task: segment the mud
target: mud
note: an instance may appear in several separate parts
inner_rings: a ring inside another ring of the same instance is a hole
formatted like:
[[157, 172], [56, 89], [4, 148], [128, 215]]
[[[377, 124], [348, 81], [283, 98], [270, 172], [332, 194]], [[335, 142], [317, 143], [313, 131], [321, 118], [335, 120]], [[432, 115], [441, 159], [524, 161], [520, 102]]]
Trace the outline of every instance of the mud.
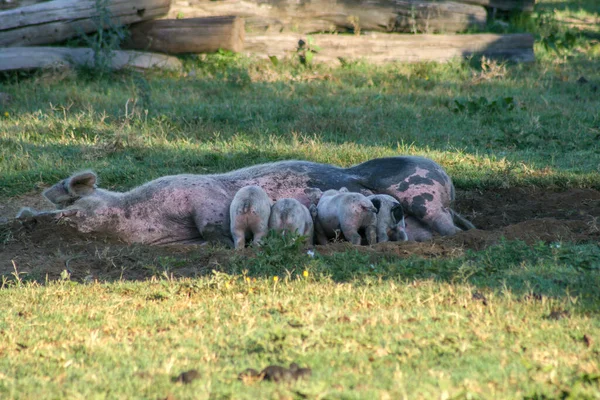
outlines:
[[[228, 262], [235, 254], [233, 250], [209, 246], [187, 246], [155, 247], [139, 245], [127, 245], [108, 237], [100, 237], [78, 233], [70, 226], [42, 218], [24, 223], [11, 219], [21, 206], [47, 208], [38, 194], [10, 199], [0, 205], [0, 274], [40, 280], [59, 278], [62, 271], [69, 270], [72, 279], [80, 281], [90, 280], [145, 279], [156, 275], [191, 276], [202, 275]], [[475, 224], [479, 229], [460, 233], [450, 237], [437, 237], [425, 243], [400, 243], [392, 242], [356, 247], [346, 243], [337, 243], [316, 247], [315, 251], [324, 255], [356, 249], [375, 255], [406, 257], [415, 255], [425, 257], [458, 257], [467, 249], [479, 250], [496, 243], [502, 238], [523, 240], [529, 243], [540, 241], [600, 242], [600, 191], [589, 189], [572, 189], [565, 191], [554, 191], [526, 188], [511, 188], [480, 191], [458, 191], [456, 209]]]

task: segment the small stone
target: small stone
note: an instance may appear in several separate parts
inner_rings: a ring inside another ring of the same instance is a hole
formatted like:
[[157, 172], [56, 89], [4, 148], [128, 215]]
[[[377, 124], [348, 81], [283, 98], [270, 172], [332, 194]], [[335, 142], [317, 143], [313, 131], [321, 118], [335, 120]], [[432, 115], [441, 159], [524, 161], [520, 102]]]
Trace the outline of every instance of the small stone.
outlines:
[[288, 382], [294, 379], [292, 372], [287, 368], [275, 365], [265, 367], [261, 373], [264, 377], [263, 379], [275, 382]]
[[294, 379], [308, 379], [312, 374], [312, 370], [309, 368], [300, 368], [297, 363], [292, 363], [289, 368], [292, 374]]
[[570, 313], [568, 311], [564, 310], [553, 310], [550, 314], [545, 317], [546, 319], [553, 320], [559, 320], [570, 317]]
[[182, 373], [177, 377], [176, 381], [181, 383], [188, 384], [195, 380], [200, 378], [200, 374], [197, 370], [193, 369]]
[[482, 293], [478, 292], [473, 292], [472, 295], [472, 299], [475, 300], [480, 300], [484, 306], [487, 306], [487, 299]]

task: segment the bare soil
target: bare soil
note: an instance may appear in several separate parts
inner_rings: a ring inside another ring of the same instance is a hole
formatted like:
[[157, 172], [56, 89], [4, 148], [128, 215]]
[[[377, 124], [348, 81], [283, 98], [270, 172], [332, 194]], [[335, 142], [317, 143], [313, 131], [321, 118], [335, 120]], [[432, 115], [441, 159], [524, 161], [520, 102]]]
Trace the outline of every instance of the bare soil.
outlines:
[[[110, 238], [82, 234], [69, 227], [48, 219], [40, 218], [23, 222], [12, 218], [21, 206], [29, 206], [41, 209], [47, 208], [38, 194], [9, 199], [0, 205], [0, 274], [7, 275], [19, 273], [21, 278], [26, 277], [41, 280], [58, 278], [65, 269], [71, 272], [71, 278], [77, 280], [145, 279], [160, 273], [167, 267], [177, 266], [172, 271], [174, 276], [194, 276], [203, 274], [224, 264], [236, 253], [232, 250], [210, 246], [181, 246], [159, 247], [125, 244]], [[425, 243], [383, 243], [371, 247], [361, 246], [358, 250], [375, 255], [406, 257], [415, 255], [425, 257], [458, 257], [467, 249], [480, 250], [496, 243], [503, 237], [533, 243], [539, 241], [600, 242], [600, 191], [589, 189], [572, 189], [564, 191], [553, 191], [530, 188], [512, 188], [481, 191], [458, 191], [456, 209], [480, 229], [463, 232], [451, 237], [437, 237]], [[329, 254], [357, 248], [347, 243], [335, 243], [325, 246], [317, 246], [315, 252]], [[252, 250], [247, 248], [243, 254], [251, 256]]]

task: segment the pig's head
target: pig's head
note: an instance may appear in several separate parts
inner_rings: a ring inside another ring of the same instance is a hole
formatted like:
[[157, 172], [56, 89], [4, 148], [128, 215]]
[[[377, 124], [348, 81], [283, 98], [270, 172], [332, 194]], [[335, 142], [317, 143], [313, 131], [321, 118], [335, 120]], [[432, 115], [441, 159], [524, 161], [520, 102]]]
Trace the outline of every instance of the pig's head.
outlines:
[[310, 205], [314, 205], [318, 204], [319, 201], [323, 194], [323, 193], [320, 189], [316, 188], [307, 188], [303, 190], [305, 194], [309, 200]]
[[43, 192], [43, 196], [58, 208], [61, 209], [67, 208], [83, 197], [89, 196], [94, 194], [97, 188], [96, 183], [97, 177], [95, 173], [91, 171], [84, 171], [75, 174], [70, 177], [63, 180], [54, 185]]
[[378, 198], [371, 198], [371, 202], [377, 210], [377, 216], [379, 223], [384, 222], [389, 239], [393, 241], [407, 241], [408, 239], [405, 228], [406, 228], [403, 208], [401, 204], [395, 202], [387, 211], [388, 207]]

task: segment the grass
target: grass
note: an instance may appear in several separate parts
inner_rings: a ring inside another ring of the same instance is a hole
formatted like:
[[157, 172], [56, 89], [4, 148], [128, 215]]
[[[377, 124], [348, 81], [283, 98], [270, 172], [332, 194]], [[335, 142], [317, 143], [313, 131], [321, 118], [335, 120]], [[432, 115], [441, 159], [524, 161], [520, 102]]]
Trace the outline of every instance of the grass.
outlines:
[[[164, 398], [169, 394], [176, 398], [482, 398], [577, 398], [598, 396], [598, 345], [588, 338], [598, 338], [598, 270], [577, 269], [561, 261], [561, 251], [588, 252], [600, 257], [596, 246], [567, 247], [567, 251], [540, 245], [535, 250], [514, 242], [505, 244], [458, 260], [427, 263], [417, 260], [370, 263], [357, 254], [344, 255], [349, 269], [333, 269], [340, 256], [311, 258], [295, 253], [298, 270], [279, 273], [277, 282], [269, 272], [265, 255], [245, 266], [251, 271], [243, 274], [215, 273], [201, 279], [170, 280], [168, 276], [141, 283], [126, 282], [79, 284], [65, 280], [42, 285], [12, 280], [0, 293], [5, 312], [1, 324], [0, 393], [7, 397], [82, 398]], [[313, 368], [312, 379], [288, 385], [265, 383], [244, 384], [236, 379], [238, 373], [249, 367], [260, 369], [272, 363], [287, 365], [292, 361]], [[201, 378], [187, 386], [172, 380], [189, 369], [199, 370]], [[506, 263], [492, 263], [502, 253]]]
[[[539, 62], [529, 65], [509, 65], [471, 61], [457, 61], [443, 65], [431, 63], [374, 67], [359, 62], [343, 68], [316, 66], [308, 69], [294, 63], [269, 64], [222, 54], [187, 62], [193, 76], [123, 74], [91, 80], [77, 73], [48, 72], [32, 77], [9, 76], [0, 88], [15, 100], [3, 109], [0, 124], [0, 196], [9, 197], [27, 192], [36, 184], [50, 184], [78, 169], [92, 168], [98, 171], [105, 186], [123, 189], [161, 175], [182, 172], [211, 173], [284, 158], [302, 158], [345, 166], [383, 155], [416, 154], [426, 155], [444, 164], [460, 188], [519, 185], [600, 187], [600, 127], [595, 110], [600, 109], [598, 59], [599, 44], [581, 37], [571, 47], [545, 50], [539, 42], [536, 46]], [[509, 98], [513, 107], [468, 107], [461, 112], [456, 105], [492, 104]], [[589, 83], [577, 83], [582, 75]]]
[[[600, 257], [598, 244], [502, 242], [497, 246], [451, 258], [375, 258], [353, 251], [312, 258], [273, 237], [255, 258], [237, 258], [205, 276], [175, 280], [168, 272], [184, 266], [181, 260], [164, 258], [153, 280], [79, 283], [65, 279], [47, 282], [17, 272], [2, 277], [0, 293], [0, 397], [5, 398], [366, 398], [598, 398], [600, 394], [598, 294]], [[535, 185], [548, 188], [600, 187], [600, 51], [597, 1], [539, 1], [534, 16], [517, 22], [536, 34], [536, 64], [514, 65], [475, 60], [375, 67], [359, 62], [340, 67], [302, 66], [294, 62], [269, 63], [222, 54], [186, 59], [186, 75], [129, 72], [96, 78], [82, 71], [44, 71], [36, 74], [3, 76], [0, 89], [13, 99], [0, 105], [0, 201], [39, 190], [80, 169], [91, 168], [100, 174], [102, 186], [123, 191], [157, 176], [182, 172], [217, 173], [261, 162], [297, 158], [346, 166], [385, 155], [420, 154], [441, 162], [461, 189]], [[312, 379], [288, 385], [240, 382], [235, 377], [245, 369], [294, 362], [313, 368]], [[171, 380], [188, 369], [197, 369], [202, 376], [188, 386]]]

